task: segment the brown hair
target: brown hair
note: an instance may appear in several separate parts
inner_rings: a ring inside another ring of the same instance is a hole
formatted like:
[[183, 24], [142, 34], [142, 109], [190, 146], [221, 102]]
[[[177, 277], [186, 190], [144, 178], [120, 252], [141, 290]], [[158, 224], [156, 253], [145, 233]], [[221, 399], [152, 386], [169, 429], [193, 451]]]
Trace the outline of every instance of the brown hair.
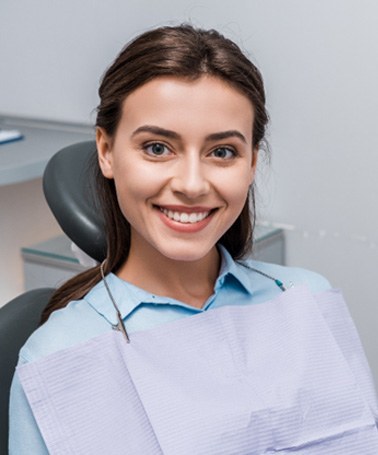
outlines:
[[[103, 128], [110, 137], [115, 135], [121, 116], [123, 100], [137, 88], [156, 77], [163, 76], [172, 76], [194, 80], [205, 74], [220, 78], [247, 96], [254, 107], [253, 144], [254, 149], [260, 146], [264, 138], [268, 118], [265, 106], [265, 96], [263, 82], [260, 72], [242, 52], [237, 45], [214, 30], [195, 29], [191, 24], [169, 27], [161, 27], [144, 33], [132, 41], [124, 48], [105, 74], [99, 89], [100, 103], [97, 109], [97, 117], [96, 126]], [[117, 201], [114, 181], [104, 178], [97, 163], [95, 169], [98, 195], [103, 209], [107, 239], [107, 258], [105, 266], [105, 273], [116, 272], [127, 259], [130, 246], [130, 225], [123, 215]], [[252, 247], [252, 238], [255, 219], [255, 203], [254, 188], [251, 187], [250, 193], [239, 217], [219, 241], [230, 253], [234, 259], [241, 259]], [[75, 276], [55, 292], [44, 312], [42, 318], [43, 323], [54, 310], [64, 307], [72, 300], [81, 299], [101, 278], [98, 266]]]

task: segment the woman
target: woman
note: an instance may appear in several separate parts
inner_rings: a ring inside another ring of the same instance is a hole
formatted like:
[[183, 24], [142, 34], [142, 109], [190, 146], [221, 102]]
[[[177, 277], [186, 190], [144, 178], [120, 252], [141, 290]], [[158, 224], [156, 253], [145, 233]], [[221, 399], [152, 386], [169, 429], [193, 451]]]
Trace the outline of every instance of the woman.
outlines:
[[198, 30], [190, 26], [162, 27], [139, 36], [124, 49], [106, 73], [100, 87], [96, 135], [98, 155], [98, 187], [106, 221], [108, 248], [106, 262], [73, 279], [58, 290], [44, 313], [44, 323], [21, 349], [19, 366], [13, 382], [11, 398], [10, 454], [76, 453], [257, 454], [278, 452], [363, 454], [377, 453], [378, 437], [374, 419], [376, 404], [364, 355], [340, 295], [333, 292], [325, 279], [311, 272], [252, 261], [242, 261], [251, 249], [254, 219], [254, 176], [267, 122], [263, 84], [260, 73], [235, 44], [214, 31]]

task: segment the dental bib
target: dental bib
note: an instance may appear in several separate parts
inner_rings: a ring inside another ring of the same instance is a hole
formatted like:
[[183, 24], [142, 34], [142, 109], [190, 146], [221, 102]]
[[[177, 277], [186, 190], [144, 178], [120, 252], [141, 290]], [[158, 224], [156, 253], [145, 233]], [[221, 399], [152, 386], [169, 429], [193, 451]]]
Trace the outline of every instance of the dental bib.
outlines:
[[20, 366], [17, 370], [27, 397], [50, 454], [101, 455], [105, 454], [224, 455], [302, 454], [309, 455], [378, 455], [377, 402], [367, 363], [356, 332], [341, 294], [337, 290], [314, 295], [303, 285], [288, 290], [269, 302], [246, 306], [235, 305], [223, 307], [161, 325], [153, 329], [132, 333], [128, 344], [120, 332], [114, 330], [67, 349], [62, 350], [34, 362]]

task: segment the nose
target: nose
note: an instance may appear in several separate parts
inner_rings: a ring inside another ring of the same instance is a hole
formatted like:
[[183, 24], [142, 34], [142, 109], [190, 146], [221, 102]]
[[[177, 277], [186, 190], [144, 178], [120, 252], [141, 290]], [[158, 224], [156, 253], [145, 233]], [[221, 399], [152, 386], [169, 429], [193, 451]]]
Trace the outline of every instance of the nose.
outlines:
[[182, 194], [189, 199], [195, 199], [205, 195], [209, 192], [210, 184], [206, 170], [206, 163], [201, 162], [201, 158], [197, 153], [188, 154], [188, 155], [180, 160], [175, 168], [173, 176], [171, 180], [171, 188], [173, 192]]

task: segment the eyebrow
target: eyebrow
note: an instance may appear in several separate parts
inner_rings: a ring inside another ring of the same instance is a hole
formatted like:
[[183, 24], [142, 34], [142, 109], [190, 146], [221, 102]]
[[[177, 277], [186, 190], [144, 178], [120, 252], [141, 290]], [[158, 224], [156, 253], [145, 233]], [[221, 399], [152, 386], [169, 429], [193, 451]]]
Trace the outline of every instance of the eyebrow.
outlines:
[[145, 132], [151, 133], [169, 138], [178, 140], [180, 139], [180, 135], [176, 132], [159, 127], [157, 126], [145, 125], [138, 128], [133, 132], [131, 137], [133, 137], [138, 134]]
[[[145, 132], [151, 133], [165, 137], [171, 139], [180, 140], [181, 136], [177, 133], [171, 130], [168, 130], [157, 126], [149, 125], [144, 125], [139, 127], [132, 133], [132, 137], [138, 134]], [[226, 139], [233, 137], [239, 138], [242, 142], [247, 143], [245, 136], [237, 130], [226, 130], [228, 131], [217, 132], [206, 136], [205, 141], [214, 141]]]
[[226, 130], [228, 131], [213, 133], [211, 134], [206, 137], [206, 140], [210, 141], [214, 141], [226, 139], [233, 137], [239, 138], [242, 142], [247, 143], [247, 141], [244, 135], [238, 131], [236, 130]]

